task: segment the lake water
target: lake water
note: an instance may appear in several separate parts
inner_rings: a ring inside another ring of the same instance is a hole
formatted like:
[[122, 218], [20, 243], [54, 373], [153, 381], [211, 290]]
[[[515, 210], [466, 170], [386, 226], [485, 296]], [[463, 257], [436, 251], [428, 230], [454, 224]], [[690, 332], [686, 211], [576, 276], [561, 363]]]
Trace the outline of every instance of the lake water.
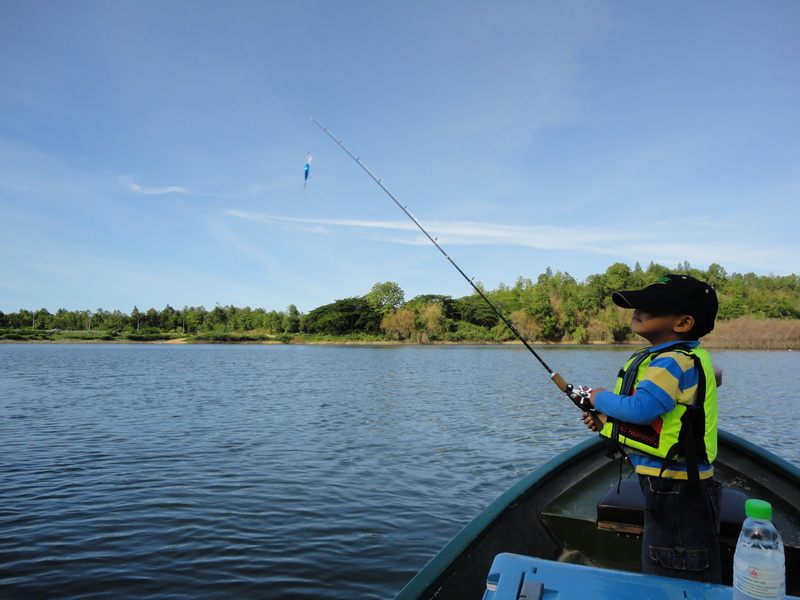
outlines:
[[[390, 599], [456, 532], [506, 488], [559, 452], [591, 435], [580, 422], [578, 410], [560, 393], [528, 350], [514, 346], [381, 346], [55, 345], [0, 345], [0, 596], [4, 598], [321, 599]], [[726, 374], [720, 394], [722, 427], [762, 445], [797, 465], [800, 461], [794, 391], [800, 352], [716, 351], [713, 355]], [[538, 350], [549, 365], [577, 385], [608, 386], [633, 348], [546, 348]]]

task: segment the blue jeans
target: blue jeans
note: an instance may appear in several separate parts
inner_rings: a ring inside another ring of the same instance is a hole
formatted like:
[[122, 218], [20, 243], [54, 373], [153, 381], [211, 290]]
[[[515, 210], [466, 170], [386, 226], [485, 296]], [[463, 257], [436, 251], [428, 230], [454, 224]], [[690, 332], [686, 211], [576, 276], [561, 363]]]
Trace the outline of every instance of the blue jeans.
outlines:
[[711, 479], [701, 480], [699, 494], [696, 488], [692, 488], [688, 481], [640, 475], [640, 484], [645, 497], [645, 518], [642, 545], [642, 572], [651, 574], [711, 583], [721, 583], [721, 566], [718, 536], [721, 500], [721, 484]]

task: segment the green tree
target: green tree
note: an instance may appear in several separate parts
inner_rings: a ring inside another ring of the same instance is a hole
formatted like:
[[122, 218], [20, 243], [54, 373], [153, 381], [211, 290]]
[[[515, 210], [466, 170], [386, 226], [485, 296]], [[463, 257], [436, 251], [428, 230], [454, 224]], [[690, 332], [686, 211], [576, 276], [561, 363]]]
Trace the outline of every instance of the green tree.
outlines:
[[284, 333], [287, 329], [287, 319], [285, 314], [274, 310], [264, 314], [262, 322], [262, 327], [271, 333]]
[[703, 278], [712, 288], [719, 289], [727, 283], [728, 276], [724, 268], [718, 264], [714, 263], [709, 266], [709, 267]]
[[168, 304], [167, 304], [163, 310], [159, 314], [158, 319], [160, 328], [164, 331], [169, 332], [178, 330], [182, 328], [182, 325], [179, 313]]
[[605, 274], [606, 278], [606, 290], [609, 292], [631, 289], [635, 287], [633, 274], [627, 264], [618, 262], [608, 267]]
[[137, 306], [135, 306], [131, 312], [131, 324], [135, 332], [139, 332], [142, 318], [142, 314], [139, 310]]
[[183, 322], [183, 329], [185, 333], [193, 334], [202, 330], [203, 325], [207, 311], [202, 305], [198, 307], [184, 307], [182, 312]]
[[373, 285], [370, 292], [365, 296], [370, 306], [380, 314], [385, 316], [391, 311], [395, 310], [403, 304], [404, 300], [404, 292], [400, 286], [395, 282], [388, 281], [383, 283], [377, 283]]
[[41, 308], [36, 312], [34, 316], [37, 329], [41, 330], [52, 329], [52, 317], [51, 313], [45, 308]]
[[479, 326], [491, 328], [498, 322], [498, 317], [494, 310], [478, 295], [473, 295], [464, 297], [454, 301], [453, 311], [455, 316], [458, 320], [470, 323]]
[[287, 314], [285, 330], [288, 333], [299, 333], [301, 329], [301, 321], [302, 323], [301, 315], [294, 303], [288, 306], [288, 314]]
[[431, 301], [418, 308], [418, 323], [421, 330], [421, 341], [426, 343], [431, 340], [435, 339], [446, 329], [444, 312], [446, 304], [442, 301]]
[[415, 331], [416, 320], [416, 316], [413, 310], [406, 308], [401, 308], [390, 312], [384, 316], [381, 322], [381, 329], [388, 335], [396, 340], [403, 340], [412, 338]]
[[301, 326], [302, 331], [309, 333], [315, 333], [333, 335], [348, 335], [356, 333], [380, 333], [381, 315], [368, 302], [364, 297], [358, 297], [338, 300], [333, 303], [320, 307], [309, 312], [302, 321]]
[[516, 281], [514, 286], [512, 290], [518, 297], [524, 292], [533, 288], [534, 284], [530, 278], [526, 278], [519, 276]]
[[646, 272], [646, 277], [645, 284], [649, 284], [653, 283], [661, 277], [662, 277], [671, 271], [663, 266], [658, 264], [651, 261]]
[[798, 310], [796, 302], [792, 302], [788, 297], [772, 297], [763, 310], [764, 315], [768, 318], [788, 318], [795, 319], [800, 318], [800, 310]]
[[75, 313], [62, 308], [59, 308], [53, 317], [52, 324], [53, 328], [63, 330], [69, 330], [73, 331], [78, 329], [75, 325]]
[[203, 328], [207, 331], [221, 331], [223, 332], [227, 330], [228, 318], [228, 311], [219, 305], [216, 305], [214, 309], [206, 314], [203, 321]]
[[[93, 323], [95, 318], [99, 318], [103, 329], [114, 331], [122, 331], [126, 329], [131, 330], [132, 328], [132, 319], [117, 309], [112, 312], [105, 311], [102, 309], [97, 309], [93, 318]], [[102, 328], [99, 324], [96, 328]]]
[[255, 329], [255, 321], [252, 309], [249, 306], [237, 311], [233, 318], [233, 328], [237, 331], [250, 331]]
[[543, 290], [538, 290], [534, 295], [530, 304], [526, 307], [525, 312], [534, 317], [538, 328], [540, 337], [547, 341], [559, 341], [563, 336], [563, 331], [560, 324], [558, 315], [552, 305], [549, 294]]
[[146, 326], [150, 331], [151, 333], [155, 333], [159, 331], [162, 327], [162, 325], [159, 313], [152, 307], [147, 310], [145, 314], [145, 319], [144, 321]]

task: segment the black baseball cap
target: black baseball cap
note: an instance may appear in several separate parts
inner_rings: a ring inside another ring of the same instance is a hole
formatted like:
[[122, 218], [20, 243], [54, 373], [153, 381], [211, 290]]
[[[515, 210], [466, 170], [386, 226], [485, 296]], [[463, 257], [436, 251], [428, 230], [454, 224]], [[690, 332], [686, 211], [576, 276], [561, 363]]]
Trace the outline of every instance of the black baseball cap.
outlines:
[[695, 325], [691, 333], [698, 338], [713, 330], [718, 307], [716, 292], [706, 283], [687, 275], [667, 274], [660, 278], [654, 283], [640, 290], [613, 292], [612, 297], [613, 302], [620, 307], [636, 309], [653, 314], [689, 314], [695, 318]]

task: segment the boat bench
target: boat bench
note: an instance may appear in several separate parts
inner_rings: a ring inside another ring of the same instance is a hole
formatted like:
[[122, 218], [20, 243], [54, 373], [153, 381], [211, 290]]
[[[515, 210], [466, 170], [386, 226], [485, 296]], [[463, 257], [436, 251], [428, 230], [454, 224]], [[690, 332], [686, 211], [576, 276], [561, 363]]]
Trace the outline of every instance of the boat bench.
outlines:
[[[638, 478], [629, 478], [613, 484], [597, 504], [597, 528], [610, 530], [624, 534], [641, 535], [644, 523], [644, 496], [640, 487]], [[741, 491], [723, 488], [720, 527], [720, 537], [729, 537], [738, 538], [745, 515], [744, 503], [749, 498]]]

